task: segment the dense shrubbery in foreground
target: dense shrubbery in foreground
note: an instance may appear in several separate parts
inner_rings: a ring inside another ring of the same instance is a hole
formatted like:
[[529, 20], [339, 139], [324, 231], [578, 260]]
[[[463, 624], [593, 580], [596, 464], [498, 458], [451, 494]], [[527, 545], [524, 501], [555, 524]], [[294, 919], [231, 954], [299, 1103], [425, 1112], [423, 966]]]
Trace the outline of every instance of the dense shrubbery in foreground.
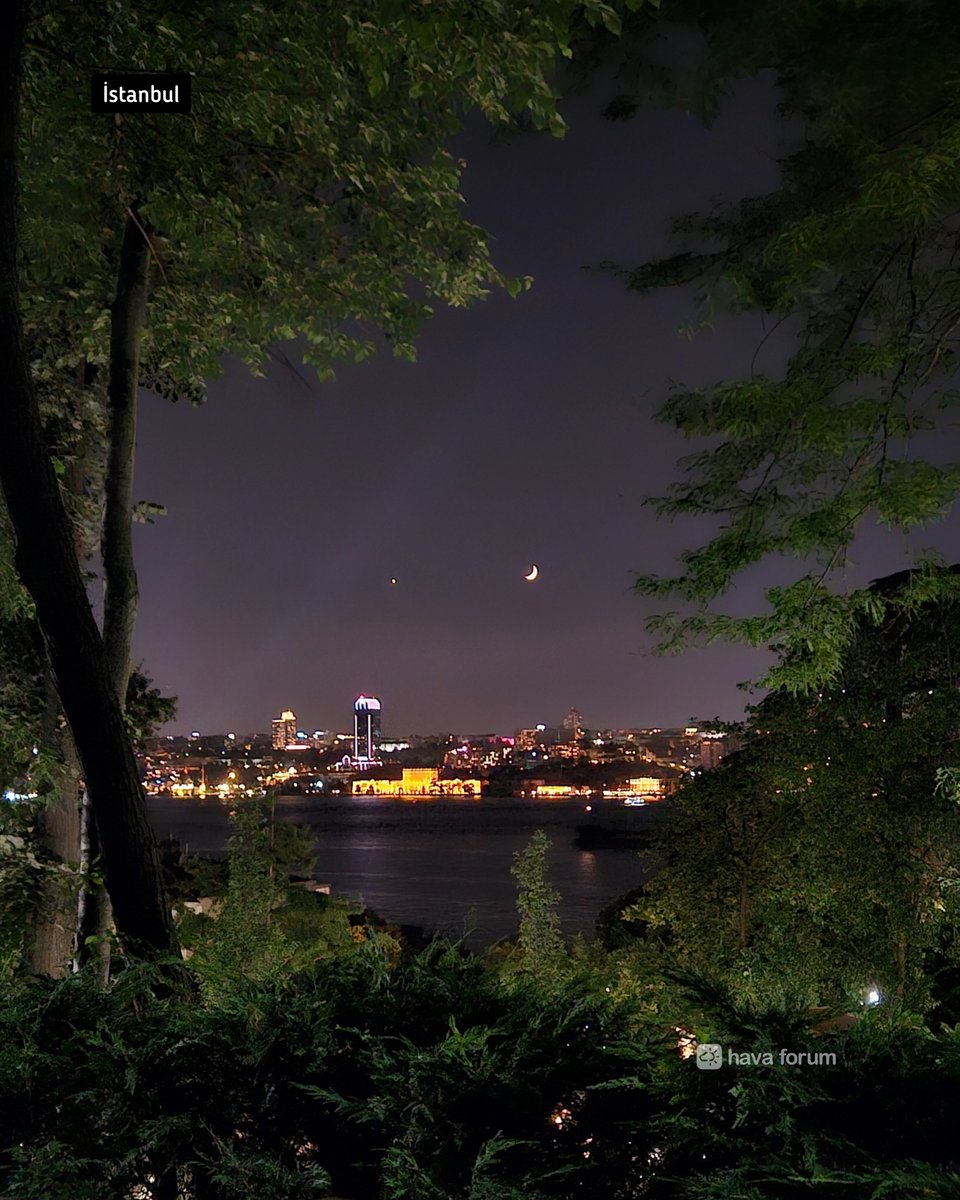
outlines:
[[[631, 917], [635, 895], [606, 910], [597, 944], [565, 946], [543, 866], [548, 843], [540, 833], [517, 858], [519, 937], [479, 958], [440, 941], [415, 954], [397, 935], [350, 916], [345, 905], [291, 886], [290, 873], [308, 869], [313, 843], [301, 830], [278, 824], [269, 800], [238, 807], [226, 870], [170, 859], [170, 894], [214, 894], [217, 916], [182, 915], [180, 927], [192, 988], [171, 987], [169, 970], [117, 959], [106, 987], [89, 969], [59, 981], [29, 976], [11, 948], [0, 984], [0, 1196], [5, 1200], [230, 1200], [335, 1197], [351, 1200], [560, 1200], [589, 1197], [713, 1200], [892, 1200], [960, 1196], [954, 1105], [960, 1090], [960, 1033], [940, 1023], [959, 1009], [950, 970], [922, 1006], [893, 992], [873, 1011], [844, 995], [860, 1016], [845, 1032], [815, 1035], [825, 1010], [814, 1010], [802, 971], [750, 979], [736, 972], [748, 961], [716, 937], [713, 958], [689, 937], [695, 917], [667, 929]], [[774, 1059], [701, 1072], [679, 1049], [695, 1040]], [[816, 1065], [780, 1066], [781, 1051], [832, 1056]], [[685, 813], [702, 789], [692, 788], [681, 806]]]
[[546, 981], [521, 972], [503, 973], [440, 943], [417, 955], [388, 956], [374, 940], [280, 981], [242, 984], [213, 1003], [155, 998], [155, 978], [142, 966], [125, 970], [105, 992], [83, 974], [63, 981], [8, 981], [0, 998], [0, 1195], [11, 1198], [206, 1197], [221, 1199], [319, 1197], [492, 1200], [576, 1197], [951, 1197], [960, 1194], [954, 1103], [960, 1087], [960, 1034], [925, 1030], [870, 1013], [848, 1034], [814, 1038], [803, 1013], [738, 1011], [724, 995], [695, 988], [687, 1007], [699, 1035], [742, 1050], [834, 1051], [835, 1067], [729, 1066], [708, 1073], [678, 1055], [676, 1026], [649, 1017], [574, 967]]

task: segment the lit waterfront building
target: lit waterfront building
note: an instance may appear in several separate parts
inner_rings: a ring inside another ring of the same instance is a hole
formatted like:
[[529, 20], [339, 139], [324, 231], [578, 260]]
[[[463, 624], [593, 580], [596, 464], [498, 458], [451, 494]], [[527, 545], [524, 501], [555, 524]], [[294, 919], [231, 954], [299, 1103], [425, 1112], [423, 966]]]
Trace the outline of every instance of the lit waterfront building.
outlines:
[[677, 788], [679, 781], [679, 771], [670, 775], [660, 774], [656, 776], [629, 778], [617, 785], [603, 789], [603, 797], [609, 799], [636, 799], [659, 800], [673, 793]]
[[558, 784], [547, 783], [542, 780], [533, 780], [528, 794], [533, 798], [540, 799], [560, 799], [587, 796], [591, 795], [591, 787], [584, 785]]
[[352, 795], [408, 797], [447, 796], [480, 796], [482, 788], [482, 780], [474, 778], [441, 778], [438, 767], [424, 768], [403, 768], [399, 776], [393, 773], [389, 776], [365, 774], [362, 778], [352, 781]]
[[376, 760], [377, 752], [381, 739], [381, 701], [375, 697], [360, 695], [355, 702], [354, 711], [353, 760], [360, 762], [371, 762]]
[[295, 713], [290, 710], [284, 710], [279, 717], [272, 721], [272, 744], [274, 749], [282, 750], [288, 745], [297, 742], [297, 719]]

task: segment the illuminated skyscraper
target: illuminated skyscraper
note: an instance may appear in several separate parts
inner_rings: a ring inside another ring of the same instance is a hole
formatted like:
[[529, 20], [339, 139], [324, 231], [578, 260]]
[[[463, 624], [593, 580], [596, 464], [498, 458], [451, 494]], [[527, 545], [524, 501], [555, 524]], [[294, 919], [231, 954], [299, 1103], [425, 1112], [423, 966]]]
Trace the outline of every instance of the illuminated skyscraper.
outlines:
[[578, 741], [582, 735], [582, 717], [578, 710], [571, 708], [568, 714], [563, 721], [563, 727], [568, 735], [571, 742]]
[[290, 710], [284, 710], [279, 718], [272, 720], [272, 744], [274, 749], [283, 749], [289, 744], [296, 742], [297, 728], [297, 721], [295, 713]]
[[354, 705], [354, 739], [353, 756], [354, 760], [375, 760], [381, 737], [381, 704], [378, 698], [360, 695]]

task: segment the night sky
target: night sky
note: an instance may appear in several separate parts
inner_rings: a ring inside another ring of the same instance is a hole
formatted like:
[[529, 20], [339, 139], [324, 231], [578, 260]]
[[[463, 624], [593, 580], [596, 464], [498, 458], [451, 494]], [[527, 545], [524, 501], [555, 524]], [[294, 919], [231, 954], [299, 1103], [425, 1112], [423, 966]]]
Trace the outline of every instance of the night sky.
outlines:
[[[765, 327], [759, 317], [727, 318], [690, 340], [678, 332], [692, 314], [691, 296], [679, 290], [638, 298], [612, 276], [582, 269], [603, 259], [631, 264], [667, 252], [669, 218], [714, 201], [772, 189], [785, 137], [770, 87], [755, 81], [737, 92], [711, 130], [675, 111], [610, 124], [598, 115], [608, 93], [600, 89], [564, 103], [568, 137], [524, 136], [504, 145], [478, 121], [453, 146], [468, 162], [464, 186], [469, 216], [492, 233], [494, 261], [504, 271], [535, 276], [534, 288], [515, 301], [499, 294], [467, 311], [440, 311], [421, 333], [416, 365], [388, 358], [339, 369], [336, 383], [318, 385], [308, 371], [272, 364], [261, 380], [231, 362], [200, 409], [142, 397], [136, 495], [168, 506], [168, 516], [136, 533], [141, 602], [134, 652], [164, 692], [179, 696], [179, 716], [167, 732], [264, 731], [281, 707], [294, 707], [302, 729], [347, 729], [354, 697], [363, 690], [382, 698], [385, 733], [503, 732], [539, 722], [555, 724], [573, 704], [590, 727], [683, 724], [692, 716], [738, 716], [745, 700], [735, 683], [761, 671], [764, 655], [724, 646], [666, 659], [651, 656], [643, 621], [651, 606], [628, 590], [636, 572], [670, 572], [678, 551], [710, 536], [703, 524], [661, 522], [640, 502], [668, 485], [685, 443], [651, 418], [675, 382], [699, 386], [746, 372]], [[910, 564], [904, 544], [868, 535], [859, 546], [851, 585]], [[729, 607], [755, 605], [761, 584], [789, 576], [772, 568], [748, 577]], [[958, 541], [953, 521], [920, 541], [948, 552]], [[758, 365], [772, 371], [787, 347], [771, 338]], [[542, 576], [531, 585], [522, 577], [534, 562]]]

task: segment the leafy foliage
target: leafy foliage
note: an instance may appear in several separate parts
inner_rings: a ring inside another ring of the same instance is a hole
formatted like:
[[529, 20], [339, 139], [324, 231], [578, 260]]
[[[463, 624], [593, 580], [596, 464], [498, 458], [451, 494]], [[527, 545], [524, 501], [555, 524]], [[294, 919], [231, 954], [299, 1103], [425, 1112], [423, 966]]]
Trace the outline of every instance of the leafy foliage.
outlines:
[[0, 973], [15, 966], [24, 947], [36, 936], [37, 921], [49, 915], [48, 908], [60, 895], [76, 887], [75, 856], [66, 862], [51, 854], [40, 833], [47, 807], [75, 786], [63, 758], [60, 737], [62, 730], [50, 688], [45, 653], [39, 631], [26, 606], [20, 607], [18, 611], [0, 619]]
[[[688, 1000], [697, 1012], [696, 1027], [701, 1041], [717, 1041], [726, 1052], [772, 1054], [773, 1065], [738, 1065], [728, 1062], [718, 1071], [673, 1074], [676, 1091], [659, 1124], [662, 1155], [651, 1195], [769, 1200], [819, 1195], [835, 1200], [847, 1195], [864, 1200], [894, 1194], [914, 1198], [949, 1193], [957, 1179], [957, 1164], [952, 1153], [943, 1154], [938, 1143], [958, 1065], [956, 1033], [949, 1029], [935, 1035], [907, 1024], [891, 1026], [865, 1016], [847, 1033], [826, 1038], [810, 1035], [810, 1015], [797, 1006], [745, 1004], [734, 991], [691, 976], [686, 981]], [[778, 1065], [783, 1048], [821, 1058], [805, 1065]]]
[[542, 975], [554, 974], [562, 964], [566, 953], [557, 908], [560, 897], [546, 878], [546, 857], [551, 842], [543, 830], [536, 830], [526, 848], [516, 853], [511, 871], [518, 883], [517, 905], [519, 916], [518, 948], [522, 967]]
[[[960, 734], [960, 706], [954, 664], [960, 641], [957, 601], [947, 599], [909, 616], [892, 609], [880, 625], [862, 621], [835, 686], [810, 699], [775, 692], [752, 711], [742, 750], [683, 789], [663, 853], [663, 868], [632, 912], [646, 919], [648, 937], [666, 936], [663, 951], [670, 959], [725, 978], [744, 995], [766, 1000], [790, 992], [812, 1004], [859, 1004], [870, 986], [917, 1011], [936, 999], [935, 974], [956, 955], [950, 932], [960, 915], [960, 810], [949, 782]], [[877, 585], [885, 594], [907, 584], [904, 576]]]
[[140, 668], [131, 672], [125, 701], [124, 714], [135, 746], [142, 750], [147, 739], [153, 736], [176, 716], [176, 697], [164, 697], [158, 688], [152, 686], [152, 681]]
[[[364, 360], [382, 343], [411, 358], [415, 332], [436, 303], [462, 306], [501, 286], [515, 293], [529, 281], [509, 279], [492, 267], [484, 233], [463, 216], [460, 180], [464, 165], [443, 148], [468, 110], [478, 109], [496, 124], [526, 112], [536, 127], [564, 132], [549, 75], [581, 22], [618, 27], [617, 12], [601, 0], [557, 0], [535, 5], [493, 0], [471, 9], [455, 3], [263, 4], [228, 0], [190, 10], [122, 2], [98, 9], [79, 4], [40, 5], [28, 43], [26, 110], [31, 114], [23, 142], [25, 264], [28, 282], [26, 322], [49, 349], [55, 329], [65, 339], [59, 353], [46, 353], [36, 370], [64, 382], [106, 365], [119, 240], [129, 213], [140, 223], [152, 256], [149, 320], [143, 350], [144, 384], [168, 396], [199, 400], [228, 352], [259, 371], [276, 343], [300, 337], [322, 378], [337, 360]], [[190, 116], [78, 117], [74, 98], [88, 87], [89, 57], [104, 53], [130, 70], [154, 68], [158, 60], [194, 76], [194, 106]]]
[[24, 804], [13, 805], [0, 798], [0, 977], [5, 976], [18, 965], [23, 954], [31, 925], [37, 917], [42, 895], [42, 876], [45, 868], [38, 858], [39, 849], [36, 836], [36, 806]]
[[313, 835], [309, 828], [276, 822], [272, 797], [242, 801], [231, 815], [233, 828], [228, 857], [228, 880], [225, 894], [218, 903], [218, 914], [182, 923], [182, 933], [207, 995], [226, 998], [253, 982], [265, 982], [354, 945], [345, 904], [290, 885], [292, 873], [311, 874], [313, 862]]
[[[587, 1180], [629, 1175], [631, 1104], [648, 1104], [627, 1084], [615, 1087], [624, 1054], [616, 1007], [570, 986], [563, 995], [544, 996], [530, 980], [507, 989], [477, 962], [441, 945], [389, 967], [377, 947], [369, 943], [282, 983], [265, 983], [248, 993], [243, 1006], [188, 1006], [155, 1001], [139, 968], [105, 994], [81, 979], [8, 990], [0, 1000], [3, 1037], [0, 1055], [0, 1187], [10, 1195], [57, 1194], [76, 1174], [110, 1195], [119, 1195], [176, 1162], [192, 1196], [240, 1197], [255, 1179], [269, 1196], [354, 1195], [482, 1197], [492, 1195], [573, 1196]], [[59, 1145], [55, 1156], [43, 1149], [53, 1136]]]
[[[722, 528], [707, 544], [683, 553], [681, 572], [670, 578], [645, 576], [636, 581], [639, 593], [683, 602], [679, 611], [660, 613], [650, 624], [667, 650], [718, 637], [788, 651], [808, 649], [801, 664], [775, 666], [763, 682], [805, 692], [837, 679], [843, 650], [863, 613], [909, 602], [907, 597], [838, 596], [834, 586], [858, 530], [868, 521], [903, 532], [923, 527], [947, 513], [960, 487], [960, 466], [947, 462], [932, 436], [955, 411], [956, 332], [960, 300], [955, 213], [960, 195], [960, 97], [948, 50], [957, 36], [958, 11], [948, 0], [776, 3], [679, 0], [669, 10], [673, 19], [698, 23], [709, 46], [688, 105], [710, 114], [731, 82], [765, 70], [775, 76], [783, 111], [803, 128], [798, 147], [781, 161], [781, 185], [772, 192], [681, 220], [676, 229], [686, 246], [668, 259], [621, 272], [628, 286], [639, 291], [680, 284], [695, 284], [703, 323], [722, 308], [771, 314], [771, 333], [789, 330], [797, 346], [784, 372], [766, 376], [753, 364], [748, 377], [673, 395], [658, 417], [705, 446], [681, 461], [683, 477], [654, 507], [666, 517], [692, 513], [719, 519]], [[807, 569], [793, 584], [768, 590], [766, 614], [747, 618], [729, 616], [711, 607], [748, 567], [772, 557], [799, 557]]]
[[18, 781], [24, 785], [34, 766], [34, 750], [42, 740], [42, 724], [45, 701], [42, 683], [43, 653], [36, 628], [28, 619], [22, 617], [0, 620], [0, 786], [5, 790]]
[[132, 969], [105, 992], [81, 977], [5, 986], [0, 995], [0, 1188], [9, 1196], [125, 1196], [173, 1168], [188, 1200], [325, 1196], [556, 1200], [584, 1195], [788, 1199], [815, 1192], [831, 1199], [950, 1195], [960, 1167], [951, 1133], [960, 1066], [956, 1034], [865, 1020], [842, 1038], [816, 1039], [806, 1032], [801, 1009], [748, 1007], [721, 988], [688, 979], [687, 1010], [700, 1032], [738, 1051], [830, 1052], [835, 1060], [805, 1068], [728, 1066], [706, 1073], [678, 1055], [674, 1029], [638, 1025], [629, 1006], [590, 993], [576, 977], [546, 988], [528, 976], [504, 981], [461, 952], [439, 944], [391, 965], [370, 943], [286, 980], [260, 984], [229, 1005], [158, 1001], [144, 968]]

